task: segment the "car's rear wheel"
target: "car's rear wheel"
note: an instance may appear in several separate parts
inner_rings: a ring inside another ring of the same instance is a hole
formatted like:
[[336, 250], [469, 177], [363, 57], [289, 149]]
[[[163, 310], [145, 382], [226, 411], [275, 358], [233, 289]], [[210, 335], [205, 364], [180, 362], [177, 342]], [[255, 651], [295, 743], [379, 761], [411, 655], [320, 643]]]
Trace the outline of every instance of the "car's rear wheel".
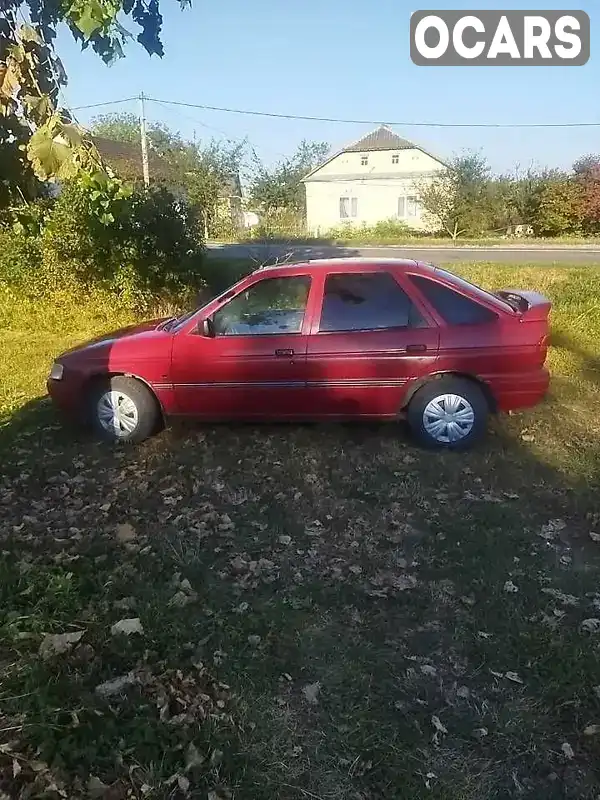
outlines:
[[101, 438], [110, 441], [137, 443], [147, 439], [157, 430], [159, 419], [159, 409], [156, 399], [144, 385], [135, 379], [122, 376], [113, 376], [94, 383], [90, 393], [89, 404], [89, 416], [95, 430]]
[[483, 437], [486, 431], [489, 412], [488, 402], [481, 388], [473, 381], [458, 377], [449, 376], [431, 381], [416, 392], [408, 407], [408, 422], [414, 436], [422, 445], [432, 448], [455, 450], [467, 450]]

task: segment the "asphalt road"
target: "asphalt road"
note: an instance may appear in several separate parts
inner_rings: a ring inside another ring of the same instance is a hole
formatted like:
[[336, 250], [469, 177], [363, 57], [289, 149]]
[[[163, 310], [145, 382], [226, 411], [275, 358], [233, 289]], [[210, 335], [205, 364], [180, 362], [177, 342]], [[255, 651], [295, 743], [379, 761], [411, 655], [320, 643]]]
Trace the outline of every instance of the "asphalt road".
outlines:
[[580, 264], [593, 263], [600, 264], [600, 247], [536, 247], [532, 246], [480, 247], [426, 247], [392, 246], [381, 247], [343, 246], [323, 244], [208, 244], [209, 250], [214, 256], [233, 258], [252, 258], [258, 265], [278, 261], [296, 261], [308, 259], [355, 257], [384, 258], [406, 258], [434, 263], [438, 265], [469, 261], [488, 261], [502, 263], [561, 263]]

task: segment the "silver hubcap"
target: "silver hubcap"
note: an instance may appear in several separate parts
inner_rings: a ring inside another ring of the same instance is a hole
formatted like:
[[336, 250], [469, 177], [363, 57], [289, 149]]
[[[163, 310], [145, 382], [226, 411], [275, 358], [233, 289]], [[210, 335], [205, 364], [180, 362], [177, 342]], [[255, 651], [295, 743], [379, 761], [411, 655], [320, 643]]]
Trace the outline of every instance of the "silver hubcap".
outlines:
[[97, 414], [100, 425], [108, 432], [117, 437], [126, 437], [134, 431], [138, 424], [138, 412], [134, 401], [127, 395], [119, 391], [107, 391], [100, 398], [97, 404]]
[[471, 404], [463, 397], [453, 394], [443, 394], [429, 401], [423, 413], [423, 424], [426, 431], [435, 441], [448, 444], [461, 440], [471, 432], [475, 421], [475, 415]]

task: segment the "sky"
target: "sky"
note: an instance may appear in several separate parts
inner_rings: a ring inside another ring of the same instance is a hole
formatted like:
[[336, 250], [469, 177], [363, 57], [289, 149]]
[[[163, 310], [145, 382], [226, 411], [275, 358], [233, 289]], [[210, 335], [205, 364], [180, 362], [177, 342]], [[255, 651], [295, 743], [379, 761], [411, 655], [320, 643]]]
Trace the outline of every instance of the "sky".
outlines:
[[[591, 17], [591, 58], [585, 66], [528, 67], [470, 66], [457, 67], [415, 66], [409, 58], [410, 13], [428, 6], [381, 0], [367, 4], [353, 0], [304, 0], [295, 4], [268, 0], [229, 0], [223, 3], [192, 0], [192, 8], [181, 11], [177, 0], [162, 0], [164, 57], [149, 56], [135, 40], [127, 45], [126, 57], [107, 67], [91, 50], [83, 51], [66, 30], [59, 33], [57, 48], [70, 78], [65, 94], [70, 107], [118, 100], [144, 93], [152, 98], [248, 110], [374, 121], [370, 125], [275, 119], [147, 103], [147, 118], [161, 121], [187, 137], [247, 139], [262, 160], [269, 164], [292, 153], [302, 139], [326, 141], [336, 150], [357, 139], [381, 123], [390, 123], [396, 132], [445, 159], [464, 150], [482, 151], [495, 172], [533, 165], [567, 168], [581, 155], [600, 151], [600, 128], [494, 129], [416, 127], [409, 123], [533, 123], [600, 122], [600, 7], [589, 0], [553, 0], [501, 3], [503, 9], [581, 9]], [[499, 6], [496, 0], [434, 0], [433, 9], [493, 9]], [[113, 111], [138, 111], [139, 103], [132, 101], [97, 109], [76, 111], [78, 120], [85, 125], [96, 115]], [[135, 32], [135, 24], [128, 20], [124, 25]]]

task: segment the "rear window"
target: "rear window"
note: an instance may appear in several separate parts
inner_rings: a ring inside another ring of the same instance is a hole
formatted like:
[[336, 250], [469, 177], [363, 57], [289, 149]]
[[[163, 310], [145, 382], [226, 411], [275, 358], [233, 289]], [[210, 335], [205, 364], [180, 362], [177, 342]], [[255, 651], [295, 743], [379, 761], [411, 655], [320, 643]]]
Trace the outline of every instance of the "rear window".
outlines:
[[410, 277], [417, 287], [446, 323], [453, 325], [471, 325], [488, 323], [497, 320], [497, 315], [485, 307], [458, 292], [435, 281], [421, 276], [411, 275]]
[[480, 298], [482, 301], [491, 302], [497, 305], [502, 306], [508, 311], [514, 311], [511, 305], [494, 294], [485, 290], [478, 286], [460, 277], [455, 274], [440, 268], [435, 267], [436, 273], [455, 286], [458, 290], [466, 290]]

